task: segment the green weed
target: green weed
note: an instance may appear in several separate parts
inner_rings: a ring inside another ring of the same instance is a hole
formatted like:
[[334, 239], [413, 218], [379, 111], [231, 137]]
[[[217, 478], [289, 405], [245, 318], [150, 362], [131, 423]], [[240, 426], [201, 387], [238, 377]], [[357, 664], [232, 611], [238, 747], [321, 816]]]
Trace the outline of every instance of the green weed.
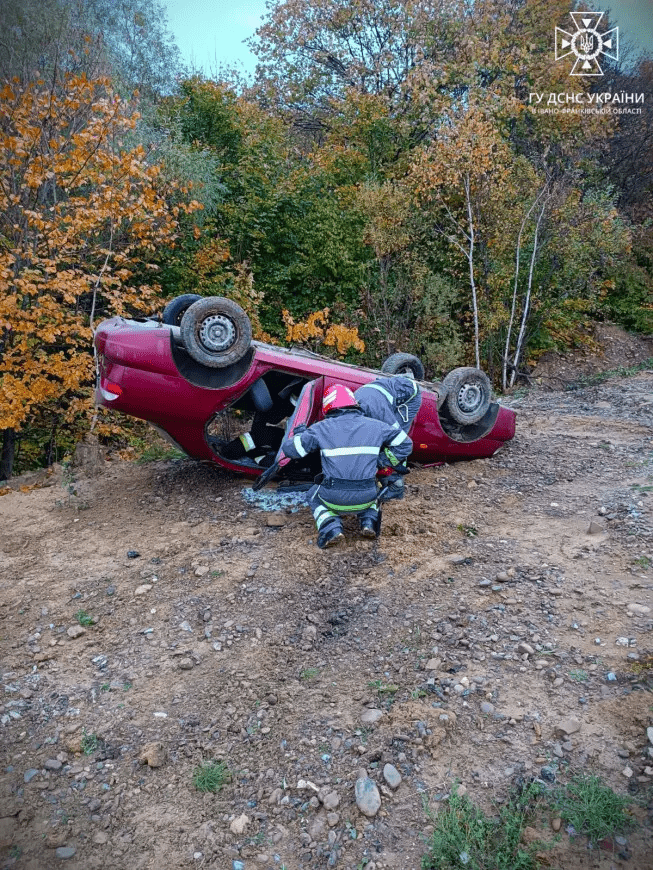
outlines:
[[84, 727], [81, 740], [81, 747], [84, 754], [89, 755], [96, 751], [99, 747], [100, 741], [98, 735], [95, 733], [88, 733]]
[[537, 864], [535, 853], [540, 844], [534, 843], [526, 845], [521, 842], [524, 829], [534, 815], [542, 790], [538, 784], [531, 784], [499, 809], [499, 818], [489, 818], [465, 796], [459, 797], [454, 786], [446, 806], [439, 812], [435, 820], [436, 827], [431, 837], [428, 853], [422, 858], [422, 870], [536, 870]]
[[571, 826], [576, 834], [586, 835], [592, 844], [597, 844], [602, 840], [623, 832], [634, 825], [633, 819], [627, 811], [632, 802], [630, 797], [618, 795], [596, 776], [580, 774], [571, 779], [568, 783], [555, 789], [552, 796], [552, 804], [564, 821]]
[[577, 670], [571, 670], [568, 675], [571, 680], [578, 682], [586, 682], [589, 678], [589, 673], [581, 668]]
[[392, 684], [383, 684], [381, 680], [379, 679], [368, 682], [368, 687], [376, 691], [380, 697], [384, 695], [393, 695], [399, 691], [399, 686]]
[[587, 376], [581, 376], [577, 381], [572, 384], [568, 384], [565, 389], [571, 391], [585, 387], [600, 384], [615, 376], [630, 376], [653, 366], [653, 359], [650, 358], [642, 362], [629, 367], [619, 367], [606, 371]]
[[461, 523], [457, 525], [457, 529], [467, 537], [471, 538], [478, 536], [478, 531], [476, 527], [472, 525], [466, 525]]
[[81, 626], [86, 627], [93, 625], [95, 622], [94, 618], [88, 614], [85, 610], [81, 609], [74, 614], [74, 617]]
[[366, 745], [368, 741], [369, 737], [371, 733], [371, 729], [364, 726], [354, 732], [360, 738], [361, 744]]
[[431, 807], [429, 798], [427, 792], [421, 792], [420, 797], [422, 809], [426, 817], [431, 821], [435, 821], [435, 817], [433, 811]]
[[314, 668], [307, 668], [303, 669], [300, 673], [300, 679], [307, 680], [312, 679], [316, 677], [320, 674], [319, 668], [312, 667]]
[[158, 443], [154, 444], [144, 445], [142, 439], [138, 439], [139, 443], [134, 446], [141, 451], [136, 461], [140, 465], [148, 462], [166, 460], [179, 460], [185, 458], [186, 454], [173, 446]]
[[230, 781], [231, 775], [225, 762], [203, 762], [200, 766], [195, 768], [193, 772], [192, 779], [193, 784], [200, 792], [207, 792], [216, 793], [220, 791], [224, 784]]

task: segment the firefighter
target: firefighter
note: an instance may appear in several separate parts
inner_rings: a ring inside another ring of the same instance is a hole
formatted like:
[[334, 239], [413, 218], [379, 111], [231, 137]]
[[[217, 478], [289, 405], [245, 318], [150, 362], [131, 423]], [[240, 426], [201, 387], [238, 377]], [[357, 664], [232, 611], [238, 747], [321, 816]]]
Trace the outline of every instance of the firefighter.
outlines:
[[[356, 389], [355, 398], [365, 415], [384, 422], [408, 434], [412, 423], [420, 408], [422, 399], [419, 386], [415, 380], [401, 376], [381, 377]], [[388, 491], [384, 499], [403, 499], [405, 490], [403, 475], [409, 472], [404, 463], [392, 472], [385, 481]]]
[[363, 537], [377, 537], [378, 517], [376, 470], [380, 467], [397, 467], [405, 462], [412, 449], [412, 442], [404, 430], [365, 416], [362, 412], [352, 391], [346, 386], [335, 384], [327, 388], [323, 401], [323, 411], [326, 417], [283, 442], [281, 450], [289, 458], [303, 458], [309, 453], [320, 450], [323, 473], [308, 494], [308, 503], [312, 510], [318, 533], [317, 546], [322, 549], [331, 545], [343, 538], [341, 514], [358, 514]]

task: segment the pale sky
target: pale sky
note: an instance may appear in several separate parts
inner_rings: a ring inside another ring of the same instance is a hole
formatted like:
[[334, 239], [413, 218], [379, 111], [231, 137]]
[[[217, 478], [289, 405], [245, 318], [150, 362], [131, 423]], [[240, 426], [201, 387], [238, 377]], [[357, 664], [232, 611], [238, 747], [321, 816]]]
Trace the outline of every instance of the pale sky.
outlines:
[[597, 11], [607, 9], [611, 10], [611, 18], [615, 25], [619, 27], [619, 38], [622, 46], [627, 42], [632, 41], [637, 52], [645, 50], [649, 55], [653, 55], [653, 0], [603, 0], [595, 0], [589, 6]]
[[[266, 0], [162, 0], [163, 5], [167, 8], [169, 29], [175, 37], [185, 63], [201, 69], [208, 75], [216, 71], [219, 64], [236, 65], [246, 72], [253, 72], [256, 64], [256, 58], [242, 41], [253, 35], [266, 10]], [[619, 29], [621, 45], [631, 39], [639, 49], [645, 48], [653, 55], [653, 0], [594, 0], [589, 6], [597, 11], [611, 9], [614, 23]], [[555, 23], [552, 19], [551, 37], [553, 45]]]
[[216, 71], [219, 64], [235, 65], [247, 72], [253, 72], [256, 65], [256, 58], [242, 42], [252, 35], [260, 24], [266, 5], [265, 0], [162, 0], [162, 5], [167, 9], [168, 27], [174, 36], [185, 63], [201, 69], [208, 75]]

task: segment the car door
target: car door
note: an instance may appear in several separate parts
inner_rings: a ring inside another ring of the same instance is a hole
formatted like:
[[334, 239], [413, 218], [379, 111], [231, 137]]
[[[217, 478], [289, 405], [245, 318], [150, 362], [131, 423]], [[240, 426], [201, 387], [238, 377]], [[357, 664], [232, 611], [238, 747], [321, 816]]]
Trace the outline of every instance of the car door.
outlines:
[[[298, 398], [295, 410], [288, 420], [285, 432], [285, 440], [297, 433], [298, 427], [305, 427], [318, 420], [321, 416], [321, 409], [325, 378], [322, 376], [305, 384]], [[253, 489], [257, 490], [261, 488], [293, 460], [283, 454], [280, 448], [276, 455], [274, 464], [263, 473], [253, 485]]]
[[[290, 438], [295, 434], [298, 427], [306, 427], [321, 417], [321, 407], [324, 390], [324, 377], [322, 376], [305, 384], [298, 398], [294, 412], [288, 420], [286, 427], [285, 438]], [[275, 461], [279, 468], [283, 468], [291, 460], [279, 451]]]

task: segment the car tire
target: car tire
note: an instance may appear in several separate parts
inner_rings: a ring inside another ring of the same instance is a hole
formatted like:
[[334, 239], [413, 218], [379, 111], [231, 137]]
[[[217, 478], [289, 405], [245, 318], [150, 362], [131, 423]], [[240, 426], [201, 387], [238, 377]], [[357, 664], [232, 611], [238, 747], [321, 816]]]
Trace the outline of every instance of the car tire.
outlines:
[[423, 380], [425, 375], [424, 367], [419, 358], [411, 354], [405, 353], [395, 353], [388, 357], [382, 365], [381, 370], [387, 374], [400, 374], [418, 380]]
[[453, 370], [445, 376], [442, 383], [446, 393], [445, 405], [451, 417], [460, 424], [467, 425], [477, 423], [487, 412], [491, 403], [492, 388], [489, 378], [482, 370], [470, 367], [461, 367]]
[[184, 294], [175, 298], [168, 303], [163, 310], [162, 315], [162, 320], [163, 324], [175, 326], [180, 326], [181, 320], [187, 309], [193, 304], [203, 298], [197, 294]]
[[225, 368], [239, 361], [249, 349], [252, 338], [251, 323], [246, 313], [237, 303], [223, 297], [207, 297], [193, 303], [183, 315], [180, 328], [182, 342], [189, 355], [197, 362], [209, 368]]

